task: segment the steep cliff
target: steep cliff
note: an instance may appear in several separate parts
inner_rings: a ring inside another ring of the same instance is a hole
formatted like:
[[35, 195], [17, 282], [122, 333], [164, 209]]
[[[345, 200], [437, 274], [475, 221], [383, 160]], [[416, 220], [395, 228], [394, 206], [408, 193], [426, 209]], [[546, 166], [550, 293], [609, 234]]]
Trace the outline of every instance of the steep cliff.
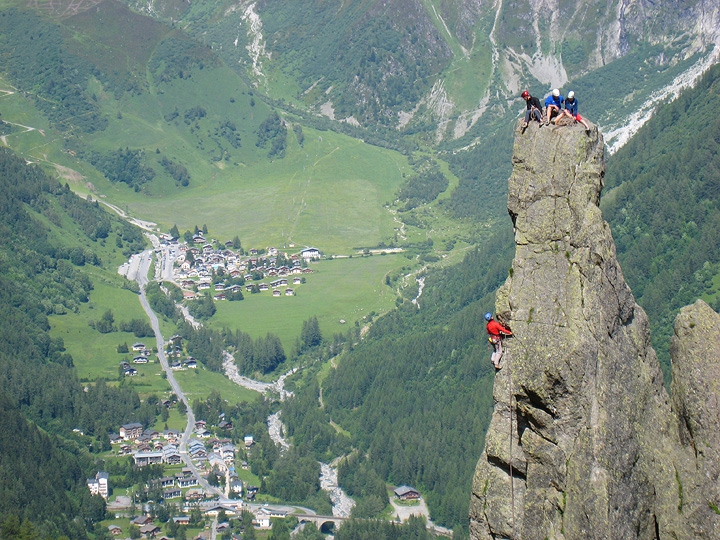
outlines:
[[[516, 133], [508, 208], [515, 227], [516, 253], [509, 277], [497, 295], [496, 311], [508, 313], [515, 336], [507, 341], [503, 369], [497, 374], [494, 390], [495, 407], [483, 454], [477, 466], [470, 509], [471, 538], [588, 539], [713, 538], [719, 517], [713, 511], [711, 498], [704, 492], [702, 474], [712, 469], [699, 470], [695, 454], [701, 437], [704, 455], [713, 460], [709, 447], [717, 438], [717, 416], [703, 423], [694, 405], [686, 416], [684, 439], [665, 387], [655, 354], [649, 342], [648, 320], [625, 282], [615, 254], [611, 233], [598, 208], [604, 173], [603, 140], [595, 128], [589, 134], [579, 127], [539, 127], [533, 123], [524, 133]], [[691, 379], [683, 403], [691, 396], [701, 403], [713, 389], [710, 384], [698, 395]]]

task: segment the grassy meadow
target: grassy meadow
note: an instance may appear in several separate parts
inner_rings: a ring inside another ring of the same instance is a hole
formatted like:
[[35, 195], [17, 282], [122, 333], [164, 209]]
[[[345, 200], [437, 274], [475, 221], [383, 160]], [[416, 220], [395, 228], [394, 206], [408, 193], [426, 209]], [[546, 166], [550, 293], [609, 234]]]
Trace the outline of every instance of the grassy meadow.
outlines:
[[[242, 330], [255, 338], [271, 333], [278, 335], [287, 354], [291, 352], [296, 339], [300, 334], [303, 322], [313, 316], [317, 316], [323, 336], [327, 339], [338, 333], [343, 333], [358, 320], [362, 326], [363, 318], [372, 312], [383, 313], [394, 306], [396, 294], [384, 281], [386, 274], [409, 262], [401, 253], [382, 256], [342, 258], [326, 260], [310, 265], [314, 273], [304, 275], [306, 283], [292, 286], [297, 295], [273, 297], [271, 291], [254, 294], [244, 292], [244, 300], [237, 302], [216, 302], [217, 311], [208, 324], [217, 329], [225, 327]], [[341, 319], [347, 321], [343, 325]]]

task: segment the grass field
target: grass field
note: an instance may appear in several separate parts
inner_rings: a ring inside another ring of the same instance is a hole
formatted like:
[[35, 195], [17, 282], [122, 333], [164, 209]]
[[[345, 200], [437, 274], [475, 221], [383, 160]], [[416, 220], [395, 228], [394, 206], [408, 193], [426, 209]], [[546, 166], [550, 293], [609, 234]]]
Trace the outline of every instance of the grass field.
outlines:
[[222, 397], [232, 404], [238, 403], [244, 401], [253, 401], [259, 398], [260, 394], [252, 390], [249, 390], [234, 383], [221, 374], [199, 368], [194, 370], [179, 371], [175, 372], [175, 377], [188, 399], [190, 403], [197, 398], [204, 399], [214, 390], [220, 393]]
[[[317, 316], [324, 338], [330, 338], [336, 333], [345, 333], [357, 320], [361, 322], [370, 312], [381, 313], [393, 307], [397, 294], [384, 283], [385, 274], [410, 262], [401, 253], [383, 256], [340, 258], [322, 261], [309, 266], [316, 272], [305, 275], [306, 283], [293, 287], [297, 295], [290, 297], [273, 297], [270, 291], [256, 294], [244, 293], [244, 300], [239, 302], [216, 302], [217, 311], [208, 324], [217, 329], [225, 327], [242, 330], [255, 338], [271, 333], [279, 336], [287, 354], [291, 351], [296, 338], [299, 337], [303, 322], [313, 316]], [[342, 318], [347, 324], [339, 323]]]
[[133, 215], [156, 222], [169, 229], [175, 223], [181, 232], [206, 224], [210, 235], [223, 241], [238, 236], [245, 247], [284, 247], [291, 243], [302, 246], [313, 246], [328, 254], [348, 254], [354, 246], [371, 246], [392, 237], [394, 227], [391, 214], [384, 207], [385, 202], [390, 202], [407, 166], [403, 157], [330, 132], [317, 132], [306, 128], [304, 149], [291, 140], [286, 159], [243, 167], [230, 164], [212, 172], [212, 181], [193, 183], [187, 189], [160, 197], [129, 197], [125, 204]]

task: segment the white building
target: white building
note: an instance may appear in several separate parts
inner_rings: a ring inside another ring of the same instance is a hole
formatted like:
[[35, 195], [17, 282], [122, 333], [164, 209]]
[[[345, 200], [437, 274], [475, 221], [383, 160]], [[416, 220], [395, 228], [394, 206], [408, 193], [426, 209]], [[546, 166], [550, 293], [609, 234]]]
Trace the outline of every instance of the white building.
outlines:
[[105, 499], [107, 499], [109, 495], [109, 474], [106, 472], [98, 472], [95, 477], [87, 480], [87, 484], [90, 491], [91, 495], [101, 495]]

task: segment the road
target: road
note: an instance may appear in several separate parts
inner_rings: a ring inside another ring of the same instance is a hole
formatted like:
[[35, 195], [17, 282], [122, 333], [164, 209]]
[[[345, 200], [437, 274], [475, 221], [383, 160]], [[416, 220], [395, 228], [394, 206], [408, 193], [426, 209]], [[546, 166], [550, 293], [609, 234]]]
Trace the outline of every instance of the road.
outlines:
[[183, 460], [196, 476], [199, 484], [207, 493], [212, 493], [218, 496], [221, 500], [225, 499], [224, 495], [221, 490], [211, 485], [207, 481], [200, 473], [187, 452], [187, 444], [193, 432], [195, 425], [195, 418], [191, 406], [181, 388], [168, 364], [165, 352], [165, 342], [161, 332], [158, 318], [150, 306], [146, 294], [146, 287], [148, 283], [148, 275], [152, 261], [152, 250], [146, 250], [138, 256], [138, 270], [135, 277], [140, 289], [140, 302], [148, 317], [156, 338], [157, 354], [162, 368], [166, 374], [167, 380], [176, 396], [185, 406], [187, 410], [187, 423], [179, 447], [179, 451]]

